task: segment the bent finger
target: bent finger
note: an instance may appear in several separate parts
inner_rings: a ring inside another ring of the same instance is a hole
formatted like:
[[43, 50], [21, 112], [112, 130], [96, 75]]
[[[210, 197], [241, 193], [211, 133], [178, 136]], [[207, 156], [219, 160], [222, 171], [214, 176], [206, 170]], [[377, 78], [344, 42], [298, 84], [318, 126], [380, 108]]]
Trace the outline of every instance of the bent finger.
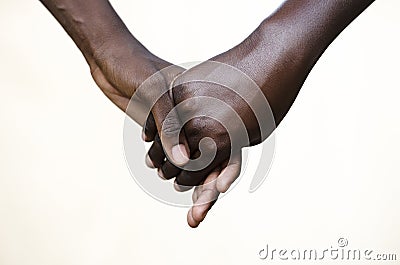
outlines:
[[193, 198], [195, 199], [193, 207], [189, 210], [188, 217], [188, 224], [192, 227], [197, 227], [205, 218], [207, 214], [215, 203], [218, 198], [219, 194], [220, 194], [216, 188], [216, 180], [219, 173], [219, 168], [211, 173], [209, 175], [204, 182], [202, 186], [196, 188], [196, 194]]
[[173, 84], [173, 80], [165, 80], [168, 85], [168, 90], [164, 89], [152, 108], [152, 112], [157, 129], [159, 135], [165, 152], [169, 160], [178, 166], [184, 166], [189, 160], [189, 155], [190, 153], [188, 143], [182, 130], [183, 126], [180, 121], [179, 116], [174, 106], [175, 106], [174, 101], [170, 94]]
[[154, 137], [154, 141], [149, 150], [146, 156], [146, 165], [151, 168], [160, 168], [164, 162], [165, 158], [165, 154], [163, 148], [161, 144], [161, 141], [158, 135], [158, 134]]
[[241, 152], [232, 157], [231, 161], [227, 164], [225, 168], [223, 168], [220, 174], [217, 179], [216, 187], [219, 192], [224, 193], [226, 192], [235, 180], [239, 177], [241, 170], [242, 160], [242, 156]]
[[154, 139], [157, 133], [157, 128], [152, 114], [151, 112], [146, 120], [146, 122], [143, 127], [142, 132], [142, 137], [143, 141], [148, 142], [154, 141]]

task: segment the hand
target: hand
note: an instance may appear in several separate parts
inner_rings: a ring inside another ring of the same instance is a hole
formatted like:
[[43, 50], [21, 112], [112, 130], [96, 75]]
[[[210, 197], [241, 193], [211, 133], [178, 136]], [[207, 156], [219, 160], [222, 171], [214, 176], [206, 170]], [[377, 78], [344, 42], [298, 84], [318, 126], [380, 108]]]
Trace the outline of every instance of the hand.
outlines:
[[[242, 43], [230, 50], [218, 56], [213, 59], [236, 67], [248, 75], [261, 89], [267, 98], [275, 118], [276, 125], [278, 125], [289, 110], [309, 73], [325, 50], [336, 37], [361, 13], [371, 4], [374, 0], [350, 1], [325, 1], [312, 0], [302, 1], [292, 1], [288, 0], [272, 15], [268, 18]], [[202, 208], [195, 206], [188, 213], [188, 223], [198, 225], [196, 218], [201, 221], [212, 205], [208, 203]], [[208, 183], [215, 175], [211, 175], [204, 181]], [[201, 189], [211, 194], [210, 189]], [[194, 213], [196, 209], [202, 214]], [[216, 200], [217, 196], [212, 197]]]
[[[145, 130], [153, 133], [147, 133], [147, 141], [153, 140], [156, 133], [164, 136], [163, 141], [163, 145], [169, 157], [173, 159], [175, 164], [180, 165], [184, 165], [188, 160], [188, 149], [186, 140], [182, 134], [178, 142], [173, 138], [169, 138], [168, 135], [175, 130], [179, 130], [180, 126], [179, 118], [176, 114], [170, 118], [169, 127], [162, 126], [167, 114], [171, 111], [174, 105], [170, 96], [167, 92], [171, 82], [174, 78], [185, 69], [173, 65], [155, 56], [132, 38], [127, 38], [117, 42], [114, 38], [111, 44], [103, 45], [101, 50], [95, 53], [93, 59], [88, 60], [93, 78], [98, 86], [111, 101], [141, 125], [151, 129]], [[152, 84], [142, 85], [144, 81], [153, 75], [157, 75], [157, 78], [151, 78]], [[134, 94], [137, 104], [128, 108], [128, 104], [134, 104], [131, 99]], [[147, 116], [148, 112], [151, 108], [151, 113]]]
[[[184, 131], [189, 140], [189, 147], [191, 151], [191, 159], [200, 156], [199, 147], [200, 139], [211, 138], [216, 145], [216, 154], [212, 161], [206, 168], [197, 171], [181, 170], [164, 158], [160, 141], [155, 141], [149, 151], [148, 158], [158, 169], [160, 176], [166, 179], [175, 178], [177, 190], [183, 190], [206, 182], [208, 187], [200, 186], [195, 189], [193, 199], [196, 205], [188, 212], [188, 224], [196, 227], [204, 218], [218, 196], [220, 192], [226, 192], [240, 173], [241, 162], [238, 158], [242, 147], [257, 144], [266, 139], [287, 112], [294, 100], [310, 68], [306, 66], [290, 45], [283, 47], [279, 46], [280, 41], [272, 37], [277, 35], [272, 29], [262, 25], [242, 43], [230, 50], [211, 59], [218, 62], [232, 66], [244, 73], [258, 85], [259, 90], [250, 87], [238, 88], [242, 91], [248, 91], [250, 95], [255, 95], [259, 92], [268, 99], [266, 108], [271, 107], [272, 113], [263, 116], [264, 120], [260, 122], [255, 115], [254, 108], [259, 109], [263, 107], [256, 102], [259, 97], [243, 99], [243, 93], [239, 95], [226, 87], [205, 81], [210, 75], [220, 76], [222, 83], [236, 78], [243, 79], [240, 74], [234, 77], [224, 73], [224, 69], [210, 69], [205, 62], [185, 72], [176, 79], [175, 83], [184, 83], [173, 88], [174, 104], [183, 103], [183, 108], [179, 112], [182, 122], [182, 117], [190, 115], [194, 117], [185, 124]], [[224, 126], [231, 123], [238, 124], [237, 118], [228, 109], [207, 100], [201, 101], [202, 96], [217, 99], [225, 103], [232, 108], [244, 124], [248, 138], [247, 142], [241, 137], [234, 139], [239, 134], [234, 131], [229, 134]], [[222, 123], [207, 114], [218, 112], [218, 116], [223, 118]], [[202, 151], [207, 155], [207, 145]], [[183, 102], [192, 99], [188, 105]], [[208, 149], [214, 149], [211, 144]], [[231, 163], [226, 162], [231, 158]]]
[[[211, 163], [203, 169], [195, 171], [181, 170], [168, 161], [162, 151], [161, 143], [158, 136], [149, 151], [148, 158], [153, 164], [159, 168], [159, 176], [168, 179], [175, 177], [176, 189], [182, 191], [197, 185], [202, 184], [196, 188], [193, 194], [193, 201], [194, 205], [188, 212], [188, 224], [192, 227], [197, 227], [203, 220], [220, 193], [226, 191], [240, 174], [241, 164], [240, 152], [242, 147], [258, 143], [262, 139], [257, 120], [249, 104], [254, 108], [253, 99], [244, 100], [232, 90], [223, 86], [198, 81], [183, 84], [174, 88], [173, 93], [180, 117], [184, 122], [188, 120], [185, 126], [185, 133], [188, 137], [192, 158], [202, 161], [211, 159]], [[190, 79], [195, 75], [200, 81], [204, 76], [204, 69], [200, 65], [182, 75]], [[244, 130], [240, 130], [239, 123], [243, 123]], [[207, 143], [201, 142], [207, 138], [212, 140]], [[225, 103], [228, 107], [222, 107], [220, 103]], [[269, 123], [273, 122], [272, 112]], [[182, 81], [182, 77], [178, 77], [177, 82]], [[254, 91], [253, 95], [257, 95], [257, 91]], [[263, 117], [268, 117], [268, 112]], [[198, 160], [197, 162], [198, 168], [200, 168]], [[178, 107], [182, 103], [182, 108]], [[214, 103], [211, 99], [215, 99]], [[264, 104], [268, 104], [265, 100]]]
[[[176, 113], [168, 114], [173, 107], [171, 99], [165, 92], [171, 82], [183, 70], [173, 66], [171, 72], [165, 71], [146, 90], [136, 91], [141, 83], [154, 73], [170, 64], [154, 56], [141, 45], [129, 32], [108, 1], [90, 0], [85, 1], [71, 0], [41, 0], [44, 4], [62, 25], [83, 53], [91, 68], [93, 78], [106, 95], [119, 107], [125, 111], [131, 96], [135, 95], [140, 105], [152, 108], [149, 117], [138, 111], [127, 113], [142, 125], [148, 120], [144, 129], [144, 139], [148, 141], [155, 140], [147, 158], [148, 165], [159, 168], [159, 174], [166, 179], [176, 176], [176, 188], [182, 190], [183, 186], [189, 187], [201, 183], [206, 184], [196, 188], [193, 197], [193, 202], [201, 202], [203, 206], [195, 206], [189, 211], [188, 220], [190, 225], [197, 226], [217, 198], [219, 193], [227, 190], [240, 170], [240, 148], [261, 142], [270, 134], [275, 126], [265, 128], [259, 118], [257, 109], [262, 107], [257, 102], [258, 94], [252, 97], [254, 90], [246, 94], [247, 84], [241, 84], [245, 100], [219, 83], [203, 82], [209, 75], [213, 76], [215, 69], [205, 69], [202, 64], [179, 76], [184, 77], [201, 77], [180, 85], [173, 90], [175, 104], [182, 103], [189, 99], [196, 99], [193, 105], [184, 104], [182, 115], [193, 115], [183, 130], [190, 136], [189, 144], [179, 132], [180, 122]], [[305, 1], [286, 1], [273, 15], [268, 18], [244, 41], [232, 49], [211, 59], [232, 66], [246, 74], [259, 86], [273, 112], [273, 117], [263, 117], [278, 124], [290, 108], [309, 72], [327, 47], [345, 27], [373, 2], [373, 0], [353, 1], [326, 1], [309, 0]], [[195, 98], [218, 98], [229, 106], [222, 109], [216, 103], [206, 106]], [[190, 165], [182, 170], [174, 166], [169, 159], [179, 165], [185, 164], [187, 160], [188, 145], [191, 147], [191, 165], [200, 170], [191, 171]], [[237, 128], [237, 116], [242, 120], [248, 137], [243, 137], [243, 128]], [[226, 81], [225, 72], [221, 71], [219, 76]], [[211, 156], [211, 161], [203, 166], [201, 162], [207, 161]], [[162, 146], [167, 154], [166, 161]], [[256, 111], [250, 107], [256, 107]]]
[[[166, 93], [173, 78], [184, 70], [182, 68], [173, 66], [161, 72], [157, 72], [171, 64], [153, 55], [136, 39], [132, 35], [121, 19], [107, 0], [88, 0], [84, 1], [76, 0], [40, 0], [61, 24], [81, 51], [90, 67], [92, 75], [95, 81], [107, 97], [123, 111], [129, 111], [129, 116], [143, 126], [148, 117], [147, 126], [154, 127], [161, 137], [164, 146], [169, 158], [179, 165], [183, 165], [188, 159], [187, 155], [188, 151], [186, 141], [183, 134], [179, 139], [173, 139], [168, 136], [178, 128], [180, 123], [177, 115], [170, 115], [169, 127], [163, 125], [165, 117], [174, 106], [171, 97]], [[153, 83], [137, 91], [144, 80], [156, 73], [157, 78], [153, 78]], [[134, 107], [128, 109], [128, 105], [133, 94], [136, 101]]]

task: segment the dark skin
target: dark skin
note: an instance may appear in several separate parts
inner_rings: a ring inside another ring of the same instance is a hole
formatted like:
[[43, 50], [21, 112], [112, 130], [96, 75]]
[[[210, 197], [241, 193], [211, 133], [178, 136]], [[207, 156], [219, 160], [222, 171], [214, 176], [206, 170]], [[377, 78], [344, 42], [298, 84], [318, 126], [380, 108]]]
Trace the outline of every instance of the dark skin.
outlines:
[[[245, 73], [256, 82], [263, 92], [272, 109], [277, 126], [288, 112], [312, 68], [329, 45], [349, 24], [371, 4], [372, 0], [343, 1], [333, 0], [288, 0], [272, 15], [268, 18], [244, 41], [230, 50], [210, 59], [234, 66]], [[196, 147], [201, 139], [205, 137], [212, 137], [217, 144], [218, 152], [212, 164], [203, 170], [197, 172], [183, 171], [173, 167], [171, 163], [167, 161], [161, 164], [162, 176], [168, 179], [176, 176], [176, 183], [185, 186], [194, 186], [200, 184], [205, 178], [207, 183], [216, 178], [215, 174], [225, 167], [229, 155], [230, 141], [225, 129], [214, 119], [203, 117], [192, 119], [184, 128], [186, 135], [195, 137], [188, 137], [192, 157], [196, 152]], [[173, 93], [175, 105], [191, 97], [207, 96], [223, 98], [227, 102], [232, 105], [246, 122], [252, 144], [260, 143], [260, 139], [254, 117], [244, 102], [235, 98], [235, 93], [220, 86], [207, 83], [195, 82], [175, 88]], [[195, 206], [188, 212], [188, 222], [190, 226], [195, 227], [202, 221], [218, 196], [219, 192], [225, 192], [239, 174], [234, 174], [219, 177], [214, 186], [201, 189], [206, 191], [201, 200], [209, 202], [200, 206]], [[201, 197], [201, 191], [194, 191], [199, 194], [194, 202], [198, 204], [198, 197]], [[240, 168], [240, 161], [233, 165]], [[190, 70], [196, 72], [196, 67]], [[156, 141], [153, 145], [160, 144]], [[150, 159], [153, 159], [150, 152]]]
[[[282, 120], [290, 108], [309, 73], [330, 43], [360, 14], [374, 1], [371, 0], [287, 0], [276, 12], [269, 17], [244, 41], [230, 50], [210, 59], [233, 66], [249, 76], [260, 88], [270, 104], [276, 125]], [[216, 120], [206, 117], [196, 118], [185, 124], [184, 131], [188, 141], [184, 137], [180, 137], [180, 145], [167, 137], [161, 128], [164, 124], [170, 131], [179, 130], [179, 117], [174, 116], [170, 125], [164, 123], [166, 115], [175, 105], [187, 99], [202, 96], [219, 97], [232, 107], [243, 119], [251, 141], [242, 147], [256, 144], [264, 140], [251, 109], [231, 91], [220, 86], [202, 82], [193, 82], [178, 86], [173, 89], [173, 99], [166, 93], [153, 107], [145, 128], [145, 140], [154, 142], [147, 159], [147, 164], [158, 169], [161, 176], [165, 178], [176, 178], [176, 189], [184, 190], [200, 183], [206, 184], [195, 188], [192, 201], [197, 204], [188, 211], [188, 224], [192, 227], [197, 227], [204, 219], [220, 192], [225, 192], [240, 173], [240, 150], [235, 150], [231, 163], [227, 162], [230, 156], [231, 142], [224, 127]], [[130, 34], [126, 27], [107, 1], [103, 0], [41, 0], [62, 25], [80, 49], [89, 65], [95, 82], [112, 102], [125, 112], [129, 100], [141, 83], [154, 73], [171, 64], [155, 56]], [[196, 172], [181, 170], [173, 165], [185, 165], [188, 152], [192, 159], [199, 155], [198, 144], [205, 137], [211, 137], [217, 145], [217, 154], [211, 164], [204, 169]], [[155, 88], [163, 90], [184, 70], [175, 66]], [[163, 149], [167, 152], [168, 158], [175, 157], [171, 146], [178, 146], [180, 155], [171, 163], [164, 154]], [[182, 75], [189, 74], [196, 75], [199, 68], [195, 67]], [[195, 108], [189, 111], [201, 114], [202, 110]], [[149, 101], [144, 94], [143, 102]]]
[[[67, 32], [81, 51], [89, 65], [92, 77], [98, 86], [103, 92], [116, 106], [125, 112], [131, 98], [142, 83], [153, 74], [164, 68], [172, 65], [172, 64], [154, 55], [141, 44], [130, 32], [107, 0], [40, 0], [59, 22]], [[150, 104], [153, 95], [159, 93], [164, 94], [153, 106], [147, 124], [154, 129], [150, 136], [156, 134], [163, 135], [163, 144], [169, 158], [173, 158], [176, 165], [184, 165], [188, 159], [188, 151], [186, 139], [182, 136], [179, 143], [168, 137], [168, 132], [180, 129], [179, 119], [176, 115], [171, 123], [165, 132], [161, 130], [164, 119], [174, 106], [173, 101], [168, 93], [161, 93], [167, 91], [172, 80], [185, 69], [176, 66], [163, 73], [163, 78], [153, 85], [151, 91], [141, 91], [139, 98], [142, 104]], [[145, 121], [138, 121], [141, 114], [138, 109], [136, 113], [128, 114], [143, 126]]]

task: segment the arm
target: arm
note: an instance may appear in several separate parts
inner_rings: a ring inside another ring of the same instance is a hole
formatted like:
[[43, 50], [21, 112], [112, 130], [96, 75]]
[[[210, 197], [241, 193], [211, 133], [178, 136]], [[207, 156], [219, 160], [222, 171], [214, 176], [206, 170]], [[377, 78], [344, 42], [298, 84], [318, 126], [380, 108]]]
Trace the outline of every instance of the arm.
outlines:
[[[318, 59], [333, 40], [360, 14], [371, 4], [374, 0], [287, 0], [276, 12], [262, 22], [260, 26], [247, 38], [241, 43], [228, 51], [209, 59], [233, 66], [249, 76], [258, 85], [268, 101], [272, 110], [276, 125], [280, 123], [290, 108], [308, 75]], [[216, 179], [215, 166], [225, 167], [229, 152], [226, 151], [233, 147], [229, 140], [229, 136], [220, 124], [211, 119], [197, 118], [188, 123], [185, 127], [185, 133], [190, 136], [192, 131], [195, 137], [191, 137], [189, 143], [191, 150], [195, 150], [201, 138], [210, 137], [217, 143], [217, 153], [211, 166], [197, 172], [171, 170], [171, 164], [167, 161], [160, 167], [163, 177], [168, 178], [175, 176], [177, 184], [189, 186], [199, 184], [207, 177], [204, 183], [208, 183], [212, 180]], [[240, 115], [248, 130], [251, 144], [256, 144], [264, 140], [260, 136], [257, 121], [251, 111], [247, 107], [245, 102], [241, 102], [233, 92], [217, 85], [211, 85], [206, 82], [194, 82], [174, 88], [175, 105], [188, 99], [203, 96], [216, 97], [230, 104], [233, 109]], [[193, 199], [194, 204], [205, 203], [193, 207], [188, 214], [188, 224], [195, 228], [202, 221], [220, 192], [225, 192], [239, 174], [240, 168], [240, 160], [228, 166], [229, 174], [221, 174], [210, 188], [197, 187]], [[186, 75], [197, 76], [205, 76], [215, 70], [199, 65], [188, 71]], [[200, 116], [204, 110], [196, 110], [196, 114]], [[149, 153], [150, 159], [154, 158]]]
[[283, 54], [281, 61], [280, 67], [285, 68], [285, 58], [292, 58], [296, 65], [292, 75], [297, 77], [294, 81], [287, 86], [272, 85], [270, 94], [266, 84], [261, 82], [264, 92], [273, 106], [277, 121], [280, 122], [288, 111], [306, 78], [311, 70], [325, 50], [344, 29], [370, 5], [374, 0], [293, 0], [285, 2], [277, 12], [263, 22], [261, 26], [261, 31], [263, 31], [263, 37], [268, 37], [276, 32], [268, 26], [276, 24], [282, 33], [276, 44], [283, 46], [287, 44], [289, 45], [287, 53]]
[[[171, 64], [159, 58], [146, 49], [129, 31], [107, 0], [40, 0], [63, 27], [81, 51], [89, 65], [93, 77], [96, 83], [108, 98], [122, 110], [126, 111], [131, 98], [142, 83], [150, 76]], [[151, 113], [146, 124], [152, 124], [161, 136], [165, 132], [161, 130], [165, 117], [174, 105], [167, 92], [170, 83], [183, 69], [179, 67], [169, 67], [167, 72], [163, 72], [163, 76], [158, 83], [153, 85], [152, 90], [140, 91], [140, 103], [151, 109]], [[164, 136], [163, 143], [169, 156], [174, 159], [177, 164], [184, 164], [188, 159], [184, 156], [187, 152], [187, 145], [183, 135], [180, 139], [180, 143], [173, 142], [177, 139]], [[135, 112], [128, 114], [141, 125], [145, 126], [145, 118], [138, 118], [144, 115], [135, 108]], [[171, 131], [179, 129], [179, 120], [177, 116], [173, 116], [173, 128], [167, 128]], [[155, 94], [163, 94], [153, 106], [153, 99]], [[181, 152], [172, 152], [177, 149]]]
[[91, 65], [97, 54], [105, 50], [107, 45], [109, 46], [116, 43], [129, 40], [135, 50], [144, 51], [145, 47], [138, 42], [131, 34], [123, 22], [114, 10], [109, 2], [105, 0], [88, 0], [84, 1], [74, 0], [40, 0], [63, 27], [81, 51], [88, 62]]
[[251, 77], [260, 87], [271, 105], [277, 125], [282, 120], [290, 108], [309, 73], [325, 50], [344, 29], [374, 1], [370, 0], [287, 0], [281, 7], [265, 20], [261, 24], [247, 39], [232, 49], [211, 59], [229, 64], [236, 67]]

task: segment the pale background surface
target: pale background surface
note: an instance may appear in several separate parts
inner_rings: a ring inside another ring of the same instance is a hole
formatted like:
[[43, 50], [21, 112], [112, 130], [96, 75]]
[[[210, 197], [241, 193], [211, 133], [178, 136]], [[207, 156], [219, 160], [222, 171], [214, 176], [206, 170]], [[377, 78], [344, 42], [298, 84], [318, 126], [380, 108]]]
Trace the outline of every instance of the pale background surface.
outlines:
[[[255, 194], [246, 193], [251, 176], [245, 176], [236, 189], [216, 204], [204, 223], [195, 231], [186, 226], [186, 209], [169, 207], [149, 198], [133, 181], [125, 164], [122, 147], [122, 130], [124, 115], [104, 97], [91, 79], [88, 68], [79, 51], [54, 19], [38, 1], [1, 1], [0, 84], [0, 265], [28, 265], [176, 264], [264, 264], [256, 254], [268, 243], [275, 248], [330, 248], [340, 236], [347, 238], [351, 248], [367, 248], [386, 253], [396, 252], [400, 260], [400, 179], [400, 122], [398, 116], [400, 109], [399, 63], [400, 59], [400, 2], [395, 0], [380, 0], [375, 3], [335, 41], [312, 72], [293, 107], [277, 131], [277, 146], [275, 159], [268, 179]], [[246, 1], [212, 0], [194, 1], [114, 0], [113, 4], [135, 36], [157, 55], [175, 63], [204, 60], [231, 47], [249, 34], [282, 1]], [[301, 262], [280, 261], [275, 264], [297, 264]]]

